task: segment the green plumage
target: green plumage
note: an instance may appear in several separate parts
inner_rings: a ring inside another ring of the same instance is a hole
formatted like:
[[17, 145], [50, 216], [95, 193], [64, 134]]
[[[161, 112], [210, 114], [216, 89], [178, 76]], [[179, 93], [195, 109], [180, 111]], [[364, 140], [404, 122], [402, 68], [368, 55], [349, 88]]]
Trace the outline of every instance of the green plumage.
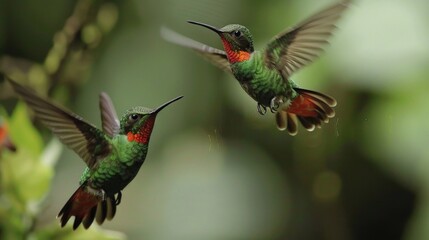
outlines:
[[284, 96], [288, 99], [294, 99], [297, 95], [293, 88], [296, 85], [290, 80], [285, 82], [277, 70], [268, 68], [264, 61], [262, 54], [258, 51], [254, 51], [251, 55], [250, 59], [246, 61], [238, 62], [231, 64], [232, 72], [243, 88], [255, 101], [265, 106], [269, 106], [271, 99], [277, 96]]
[[257, 102], [257, 109], [260, 114], [265, 115], [268, 107], [275, 114], [278, 130], [287, 130], [292, 135], [297, 134], [297, 122], [299, 121], [307, 130], [312, 131], [317, 127], [321, 127], [322, 122], [327, 122], [336, 114], [332, 108], [336, 105], [335, 99], [318, 92], [298, 88], [290, 78], [295, 72], [317, 59], [323, 51], [323, 47], [328, 44], [328, 39], [336, 27], [335, 24], [349, 4], [351, 0], [345, 0], [329, 7], [317, 13], [293, 27], [276, 35], [266, 46], [262, 51], [255, 51], [253, 45], [253, 38], [250, 31], [244, 26], [237, 24], [230, 24], [221, 28], [217, 28], [201, 22], [189, 21], [187, 22], [207, 28], [218, 34], [223, 43], [224, 51], [206, 45], [186, 37], [166, 28], [162, 28], [162, 35], [167, 40], [180, 45], [191, 48], [223, 70], [233, 74], [247, 94]]
[[115, 214], [117, 206], [121, 200], [121, 192], [134, 178], [137, 174], [146, 157], [149, 141], [157, 114], [165, 107], [175, 101], [179, 100], [182, 96], [173, 99], [155, 109], [151, 109], [143, 107], [135, 107], [127, 111], [119, 121], [115, 110], [109, 96], [105, 93], [100, 93], [100, 105], [103, 129], [99, 129], [83, 120], [83, 118], [39, 96], [33, 91], [24, 87], [12, 80], [7, 78], [16, 92], [34, 112], [36, 117], [49, 128], [66, 145], [77, 153], [87, 165], [80, 179], [80, 186], [61, 210], [58, 216], [61, 220], [61, 226], [65, 225], [71, 216], [76, 216], [73, 226], [75, 230], [82, 222], [86, 229], [91, 225], [94, 219], [101, 225], [105, 219], [111, 220]]
[[111, 154], [107, 156], [100, 162], [96, 168], [92, 168], [86, 167], [80, 179], [80, 184], [89, 183], [92, 188], [97, 189], [103, 189], [107, 195], [112, 195], [124, 189], [134, 178], [137, 174], [146, 157], [148, 149], [148, 144], [140, 144], [136, 142], [128, 142], [126, 135], [119, 135], [110, 140], [112, 148]]

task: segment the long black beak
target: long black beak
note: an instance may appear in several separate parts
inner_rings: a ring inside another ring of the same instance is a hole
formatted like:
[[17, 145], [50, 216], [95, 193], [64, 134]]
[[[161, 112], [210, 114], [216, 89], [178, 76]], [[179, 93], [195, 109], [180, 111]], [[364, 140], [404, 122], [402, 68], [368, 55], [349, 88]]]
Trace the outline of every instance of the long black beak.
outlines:
[[182, 98], [183, 98], [183, 96], [179, 96], [163, 104], [152, 111], [151, 114], [155, 114], [159, 112], [164, 108], [174, 102]]
[[188, 20], [187, 22], [191, 24], [202, 26], [211, 30], [219, 34], [220, 34], [223, 32], [221, 31], [217, 28], [207, 24], [199, 22]]

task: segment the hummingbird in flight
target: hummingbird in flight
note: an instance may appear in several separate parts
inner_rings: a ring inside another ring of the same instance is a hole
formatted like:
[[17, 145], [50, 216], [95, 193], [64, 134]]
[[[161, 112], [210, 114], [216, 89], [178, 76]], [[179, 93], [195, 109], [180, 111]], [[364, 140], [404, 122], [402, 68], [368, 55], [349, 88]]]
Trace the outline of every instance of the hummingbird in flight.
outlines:
[[161, 34], [166, 40], [185, 47], [191, 48], [218, 67], [223, 70], [234, 75], [245, 92], [257, 102], [257, 110], [262, 115], [266, 115], [267, 109], [276, 114], [276, 122], [279, 130], [287, 130], [290, 135], [296, 135], [298, 131], [298, 120], [309, 131], [313, 131], [316, 127], [320, 128], [323, 122], [328, 122], [335, 114], [336, 99], [318, 92], [300, 88], [291, 78], [294, 73], [314, 61], [323, 51], [323, 47], [328, 44], [328, 39], [336, 27], [335, 24], [351, 1], [344, 1], [333, 5], [315, 14], [291, 28], [275, 36], [265, 47], [261, 52], [254, 49], [252, 35], [247, 27], [237, 24], [230, 24], [219, 28], [203, 23], [192, 21], [187, 22], [204, 27], [218, 34], [223, 44], [224, 50], [211, 47], [186, 37], [167, 28], [161, 28]]
[[134, 178], [145, 160], [151, 135], [157, 114], [168, 105], [182, 98], [181, 96], [175, 98], [154, 109], [143, 107], [134, 107], [126, 111], [119, 121], [110, 97], [104, 91], [100, 95], [100, 104], [102, 123], [102, 130], [85, 121], [82, 117], [39, 96], [33, 91], [8, 78], [15, 91], [27, 104], [34, 112], [36, 117], [54, 133], [60, 140], [64, 144], [70, 148], [80, 156], [87, 165], [80, 179], [79, 187], [66, 203], [57, 216], [60, 220], [62, 228], [73, 215], [74, 217], [73, 229], [75, 230], [82, 223], [85, 229], [89, 228], [95, 219], [100, 226], [106, 219], [111, 220], [115, 215], [116, 207], [121, 201], [121, 192]]

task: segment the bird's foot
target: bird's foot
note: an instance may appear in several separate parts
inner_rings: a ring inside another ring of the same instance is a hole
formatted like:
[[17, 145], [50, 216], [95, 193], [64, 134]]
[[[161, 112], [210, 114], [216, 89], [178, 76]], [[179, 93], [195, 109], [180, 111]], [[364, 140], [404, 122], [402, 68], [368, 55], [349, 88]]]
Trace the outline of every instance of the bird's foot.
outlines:
[[280, 105], [284, 103], [283, 98], [284, 97], [278, 96], [274, 97], [273, 97], [270, 102], [270, 109], [272, 113], [278, 112], [277, 111], [280, 106]]
[[121, 191], [119, 191], [115, 201], [116, 205], [119, 205], [121, 202], [122, 195]]
[[260, 115], [265, 115], [267, 111], [266, 106], [265, 106], [260, 103], [257, 104], [257, 109]]
[[100, 191], [101, 195], [100, 193], [102, 201], [105, 201], [106, 197], [106, 194], [104, 190], [102, 188]]

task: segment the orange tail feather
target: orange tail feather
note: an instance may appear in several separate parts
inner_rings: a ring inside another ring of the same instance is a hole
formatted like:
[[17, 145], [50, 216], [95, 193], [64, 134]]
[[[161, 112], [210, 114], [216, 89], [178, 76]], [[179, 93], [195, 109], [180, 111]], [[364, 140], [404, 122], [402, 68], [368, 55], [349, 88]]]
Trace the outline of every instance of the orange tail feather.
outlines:
[[96, 218], [97, 223], [101, 225], [105, 219], [111, 220], [116, 212], [116, 204], [114, 198], [114, 196], [108, 197], [103, 201], [100, 196], [94, 194], [86, 190], [87, 186], [81, 185], [70, 198], [58, 214], [57, 218], [60, 218], [61, 227], [64, 227], [72, 215], [75, 219], [73, 225], [73, 230], [77, 229], [82, 222], [85, 229], [89, 228]]
[[289, 134], [293, 135], [297, 135], [297, 122], [300, 121], [303, 126], [309, 131], [313, 131], [316, 127], [320, 128], [323, 122], [328, 123], [329, 119], [335, 116], [335, 112], [332, 108], [336, 106], [336, 100], [326, 95], [313, 91], [296, 88], [295, 89], [299, 95], [293, 100], [289, 106], [277, 112], [276, 117], [277, 125], [280, 130], [288, 130]]

